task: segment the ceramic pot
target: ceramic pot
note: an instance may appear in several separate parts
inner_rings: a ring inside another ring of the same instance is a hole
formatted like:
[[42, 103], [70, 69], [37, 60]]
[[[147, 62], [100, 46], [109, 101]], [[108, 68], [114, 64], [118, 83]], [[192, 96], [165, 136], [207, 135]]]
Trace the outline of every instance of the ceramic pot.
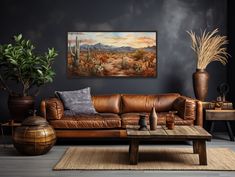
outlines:
[[146, 119], [146, 115], [144, 114], [140, 114], [140, 116], [139, 123], [138, 123], [140, 127], [139, 128], [140, 131], [144, 131], [149, 130], [147, 128]]
[[8, 107], [11, 117], [11, 119], [17, 122], [21, 122], [26, 118], [29, 116], [29, 111], [34, 109], [34, 104], [35, 100], [34, 97], [30, 96], [26, 96], [22, 97], [18, 96], [9, 96], [8, 101]]
[[207, 95], [208, 91], [208, 87], [209, 75], [207, 71], [203, 69], [197, 69], [195, 73], [193, 73], [193, 85], [195, 96], [198, 100], [204, 101]]

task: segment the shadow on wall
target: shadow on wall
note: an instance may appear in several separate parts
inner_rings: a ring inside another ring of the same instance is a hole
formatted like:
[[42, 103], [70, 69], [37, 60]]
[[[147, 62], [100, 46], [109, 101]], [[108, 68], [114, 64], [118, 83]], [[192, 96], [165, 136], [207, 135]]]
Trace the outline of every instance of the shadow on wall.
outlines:
[[194, 62], [188, 61], [190, 62], [186, 62], [182, 60], [180, 56], [174, 57], [169, 56], [169, 59], [165, 58], [165, 61], [160, 62], [162, 63], [161, 68], [159, 68], [161, 71], [161, 76], [159, 77], [163, 77], [164, 82], [161, 82], [161, 86], [163, 89], [165, 94], [166, 93], [179, 93], [182, 95], [188, 96], [190, 97], [194, 97], [193, 87], [192, 78], [192, 74], [194, 71]]
[[166, 89], [165, 93], [178, 93], [182, 94], [182, 90], [184, 90], [182, 80], [178, 77], [176, 76], [178, 75], [167, 75], [166, 77], [166, 81], [164, 83], [165, 86], [164, 86]]

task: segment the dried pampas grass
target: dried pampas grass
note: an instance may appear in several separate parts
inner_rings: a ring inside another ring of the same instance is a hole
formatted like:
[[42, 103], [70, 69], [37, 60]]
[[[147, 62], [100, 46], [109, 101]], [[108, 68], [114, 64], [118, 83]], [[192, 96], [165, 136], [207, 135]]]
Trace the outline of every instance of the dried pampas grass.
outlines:
[[215, 31], [210, 32], [206, 32], [206, 30], [200, 35], [202, 36], [197, 36], [195, 33], [191, 31], [187, 31], [187, 32], [190, 36], [192, 40], [192, 45], [191, 47], [195, 52], [197, 56], [197, 69], [205, 69], [209, 63], [213, 62], [214, 61], [218, 61], [222, 63], [224, 66], [228, 62], [227, 59], [229, 55], [227, 52], [227, 47], [226, 49], [225, 45], [228, 44], [227, 36], [221, 36], [217, 34], [219, 30], [217, 29], [213, 30]]

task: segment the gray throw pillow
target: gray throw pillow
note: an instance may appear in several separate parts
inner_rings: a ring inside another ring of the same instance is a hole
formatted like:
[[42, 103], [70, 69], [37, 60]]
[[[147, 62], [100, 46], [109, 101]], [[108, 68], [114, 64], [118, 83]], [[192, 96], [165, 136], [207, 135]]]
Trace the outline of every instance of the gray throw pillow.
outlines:
[[90, 92], [90, 88], [89, 87], [84, 89], [72, 91], [56, 91], [55, 93], [62, 101], [64, 105], [65, 109], [65, 114], [68, 115], [88, 114], [95, 114], [97, 113], [92, 103]]

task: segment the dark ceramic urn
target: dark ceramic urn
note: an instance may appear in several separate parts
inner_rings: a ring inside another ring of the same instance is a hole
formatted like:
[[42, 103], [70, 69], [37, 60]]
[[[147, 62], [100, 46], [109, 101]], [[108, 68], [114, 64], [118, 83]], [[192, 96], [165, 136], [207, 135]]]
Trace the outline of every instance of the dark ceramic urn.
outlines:
[[208, 72], [204, 69], [197, 69], [196, 72], [193, 73], [193, 85], [195, 96], [198, 100], [204, 101], [207, 96], [208, 92], [208, 86], [209, 76]]
[[16, 122], [21, 122], [26, 118], [29, 116], [29, 112], [33, 110], [34, 109], [34, 105], [35, 101], [34, 97], [30, 96], [9, 96], [8, 101], [8, 108], [10, 113], [11, 119], [15, 121]]

